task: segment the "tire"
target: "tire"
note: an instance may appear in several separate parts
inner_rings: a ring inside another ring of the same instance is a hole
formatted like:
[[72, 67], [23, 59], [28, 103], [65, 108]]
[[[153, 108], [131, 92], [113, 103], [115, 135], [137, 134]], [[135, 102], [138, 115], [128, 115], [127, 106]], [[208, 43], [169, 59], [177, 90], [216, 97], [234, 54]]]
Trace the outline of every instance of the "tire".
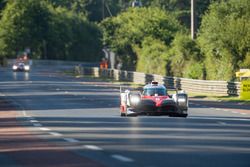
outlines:
[[177, 116], [180, 117], [186, 118], [188, 115], [189, 114], [181, 114]]
[[121, 112], [120, 115], [121, 117], [125, 117], [126, 115], [126, 114]]

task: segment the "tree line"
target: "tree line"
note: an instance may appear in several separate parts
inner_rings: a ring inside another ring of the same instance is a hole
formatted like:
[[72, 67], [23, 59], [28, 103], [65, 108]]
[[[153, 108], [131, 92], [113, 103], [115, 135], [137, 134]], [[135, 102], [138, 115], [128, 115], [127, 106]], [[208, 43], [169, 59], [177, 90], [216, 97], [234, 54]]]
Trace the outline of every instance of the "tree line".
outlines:
[[114, 17], [105, 19], [101, 24], [103, 31], [103, 37], [104, 43], [112, 48], [123, 60], [125, 68], [131, 68], [142, 72], [198, 79], [221, 80], [235, 80], [235, 72], [241, 68], [250, 68], [250, 11], [250, 4], [248, 0], [230, 0], [202, 1], [196, 0], [198, 23], [199, 28], [197, 34], [197, 39], [191, 40], [189, 26], [186, 22], [191, 20], [186, 18], [190, 6], [190, 1], [169, 1], [159, 0], [157, 1], [150, 1], [151, 5], [147, 7], [137, 8], [131, 8]]
[[103, 55], [102, 48], [108, 47], [115, 52], [119, 61], [123, 63], [123, 69], [128, 70], [134, 70], [149, 73], [199, 79], [230, 80], [234, 79], [234, 73], [240, 68], [250, 68], [250, 25], [250, 5], [247, 0], [196, 0], [197, 37], [194, 41], [190, 38], [190, 0], [141, 0], [143, 6], [134, 8], [130, 7], [133, 0], [26, 0], [0, 0], [1, 19], [0, 22], [0, 57], [6, 57], [13, 58], [20, 51], [30, 48], [32, 52], [32, 58], [47, 59], [75, 60], [82, 61], [99, 61]]
[[16, 57], [19, 51], [23, 51], [27, 48], [30, 48], [32, 52], [32, 58], [45, 59], [73, 60], [82, 61], [98, 61], [102, 54], [102, 43], [101, 39], [102, 37], [100, 29], [96, 24], [89, 21], [85, 13], [81, 11], [77, 12], [77, 4], [80, 4], [80, 1], [75, 1], [67, 5], [65, 0], [62, 1], [58, 0], [43, 0], [39, 1], [35, 0], [10, 0], [1, 2], [5, 5], [1, 13], [0, 28], [0, 55], [12, 58]]

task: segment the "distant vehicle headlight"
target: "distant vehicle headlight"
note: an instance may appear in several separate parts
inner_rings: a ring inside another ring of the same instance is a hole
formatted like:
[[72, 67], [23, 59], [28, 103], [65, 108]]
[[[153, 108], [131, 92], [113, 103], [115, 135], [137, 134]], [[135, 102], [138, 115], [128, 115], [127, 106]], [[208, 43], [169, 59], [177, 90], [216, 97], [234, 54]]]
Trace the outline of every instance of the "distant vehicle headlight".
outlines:
[[12, 69], [15, 70], [18, 68], [16, 65], [13, 65]]
[[24, 68], [25, 70], [29, 70], [30, 69], [29, 65], [25, 65]]

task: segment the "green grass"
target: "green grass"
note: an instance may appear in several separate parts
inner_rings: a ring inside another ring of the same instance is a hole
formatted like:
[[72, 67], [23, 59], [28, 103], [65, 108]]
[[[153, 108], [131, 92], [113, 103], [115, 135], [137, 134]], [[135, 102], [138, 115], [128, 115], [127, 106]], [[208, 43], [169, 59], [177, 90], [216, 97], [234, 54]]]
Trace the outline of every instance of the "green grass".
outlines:
[[243, 100], [241, 99], [237, 96], [223, 96], [211, 94], [206, 94], [192, 93], [187, 94], [189, 95], [189, 97], [193, 98], [197, 98], [207, 100], [223, 101], [228, 102], [239, 102], [247, 104], [250, 104], [250, 99], [246, 100]]

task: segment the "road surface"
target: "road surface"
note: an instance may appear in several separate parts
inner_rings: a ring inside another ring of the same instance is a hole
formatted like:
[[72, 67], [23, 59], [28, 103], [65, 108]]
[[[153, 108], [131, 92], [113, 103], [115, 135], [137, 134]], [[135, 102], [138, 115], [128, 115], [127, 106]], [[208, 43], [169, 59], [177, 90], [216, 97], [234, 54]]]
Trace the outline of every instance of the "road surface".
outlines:
[[64, 75], [53, 67], [33, 68], [30, 73], [13, 72], [8, 68], [0, 68], [0, 166], [7, 167], [58, 166], [73, 167], [77, 166], [90, 167], [163, 167], [181, 166], [204, 167], [250, 167], [250, 106], [245, 104], [238, 104], [207, 101], [200, 99], [190, 99], [189, 118], [176, 118], [161, 116], [120, 117], [119, 110], [119, 89], [117, 85], [88, 78], [76, 78]]

